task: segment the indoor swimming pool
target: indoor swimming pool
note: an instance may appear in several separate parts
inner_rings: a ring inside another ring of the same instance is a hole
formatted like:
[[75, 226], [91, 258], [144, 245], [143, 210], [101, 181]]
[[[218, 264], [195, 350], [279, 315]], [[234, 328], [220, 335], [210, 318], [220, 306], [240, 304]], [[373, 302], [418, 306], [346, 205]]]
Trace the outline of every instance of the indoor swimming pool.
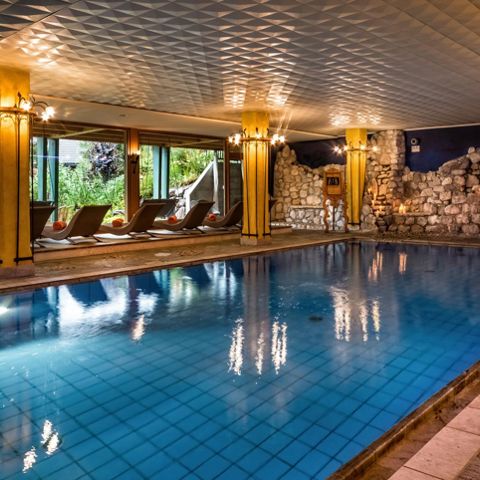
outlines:
[[480, 358], [480, 297], [478, 293], [479, 249], [347, 242], [128, 276], [124, 276], [0, 296], [0, 479], [205, 479], [325, 479]]

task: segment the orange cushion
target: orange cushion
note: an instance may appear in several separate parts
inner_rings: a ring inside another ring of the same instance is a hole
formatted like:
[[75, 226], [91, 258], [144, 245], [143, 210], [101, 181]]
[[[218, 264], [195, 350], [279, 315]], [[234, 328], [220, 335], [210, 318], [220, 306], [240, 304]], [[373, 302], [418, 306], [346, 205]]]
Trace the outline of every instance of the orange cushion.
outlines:
[[208, 220], [211, 221], [216, 221], [216, 217], [217, 218], [215, 214], [214, 213], [210, 213], [208, 216]]
[[177, 218], [176, 215], [169, 216], [167, 221], [169, 224], [173, 224], [177, 222]]
[[61, 231], [62, 230], [67, 226], [66, 222], [59, 220], [58, 220], [53, 223], [53, 230], [57, 231]]
[[115, 227], [122, 227], [124, 220], [121, 218], [116, 218], [112, 220], [112, 226]]

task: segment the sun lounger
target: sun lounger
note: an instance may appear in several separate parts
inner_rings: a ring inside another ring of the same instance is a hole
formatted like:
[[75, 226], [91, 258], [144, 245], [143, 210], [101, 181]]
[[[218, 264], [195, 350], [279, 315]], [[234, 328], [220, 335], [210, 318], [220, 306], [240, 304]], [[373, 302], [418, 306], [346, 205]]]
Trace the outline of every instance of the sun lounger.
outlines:
[[75, 237], [94, 238], [94, 236], [97, 232], [106, 213], [111, 207], [111, 205], [91, 205], [89, 206], [84, 206], [77, 211], [72, 218], [67, 226], [62, 231], [54, 231], [52, 227], [46, 227], [42, 233], [42, 236], [54, 240], [66, 240], [74, 244], [78, 242], [72, 239]]
[[55, 209], [55, 207], [51, 205], [39, 205], [33, 204], [31, 211], [32, 218], [31, 237], [31, 241], [34, 242], [39, 238], [40, 238], [49, 218]]
[[130, 236], [135, 237], [141, 234], [148, 234], [147, 230], [152, 229], [154, 224], [155, 219], [159, 211], [164, 208], [165, 204], [161, 202], [156, 203], [149, 203], [145, 204], [137, 210], [130, 221], [123, 226], [119, 227], [115, 227], [108, 225], [101, 225], [99, 229], [99, 233], [106, 233], [121, 236], [129, 235]]
[[[202, 233], [206, 233], [198, 227], [202, 225], [206, 215], [214, 204], [214, 202], [206, 201], [200, 201], [192, 207], [183, 219], [178, 221], [175, 223], [171, 223], [164, 221], [154, 223], [154, 228], [168, 230], [174, 232], [182, 232], [190, 230], [197, 230]], [[149, 232], [155, 235], [155, 233]]]
[[213, 228], [228, 228], [235, 227], [240, 228], [239, 224], [242, 218], [243, 214], [243, 202], [239, 201], [232, 206], [225, 216], [213, 221], [206, 219], [204, 220], [203, 225]]
[[173, 214], [175, 207], [177, 203], [177, 200], [173, 198], [169, 198], [163, 199], [159, 198], [161, 199], [146, 199], [142, 201], [142, 206], [146, 204], [153, 203], [163, 203], [164, 207], [158, 212], [157, 217], [161, 217], [163, 218]]

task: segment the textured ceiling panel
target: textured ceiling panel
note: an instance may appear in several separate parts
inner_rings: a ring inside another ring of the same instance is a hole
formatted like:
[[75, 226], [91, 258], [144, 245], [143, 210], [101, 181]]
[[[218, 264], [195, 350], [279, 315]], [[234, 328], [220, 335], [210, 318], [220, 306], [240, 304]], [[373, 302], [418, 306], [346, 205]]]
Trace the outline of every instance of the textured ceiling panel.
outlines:
[[480, 102], [480, 2], [476, 0], [301, 0], [96, 1], [0, 1], [0, 61], [30, 68], [32, 73], [32, 90], [38, 94], [227, 120], [238, 120], [243, 108], [269, 108], [274, 122], [285, 127], [314, 132], [336, 132], [347, 126], [364, 126], [370, 128], [435, 126], [478, 122]]

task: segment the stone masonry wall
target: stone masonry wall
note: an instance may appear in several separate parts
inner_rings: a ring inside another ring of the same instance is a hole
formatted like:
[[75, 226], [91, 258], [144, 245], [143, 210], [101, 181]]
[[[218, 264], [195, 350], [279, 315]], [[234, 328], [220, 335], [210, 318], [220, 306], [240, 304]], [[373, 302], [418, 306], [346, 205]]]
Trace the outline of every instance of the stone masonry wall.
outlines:
[[[360, 229], [403, 234], [418, 234], [425, 233], [477, 235], [480, 231], [480, 148], [471, 147], [466, 155], [443, 164], [438, 170], [425, 173], [411, 171], [405, 164], [405, 147], [403, 131], [398, 130], [385, 130], [374, 135], [371, 142], [379, 147], [379, 153], [372, 155], [367, 162], [365, 189]], [[344, 170], [344, 166], [330, 165], [313, 169], [297, 162], [295, 152], [287, 146], [277, 155], [275, 167], [275, 196], [277, 202], [271, 219], [289, 223], [295, 228], [306, 228], [323, 229], [323, 173], [325, 168], [338, 168]], [[341, 205], [336, 214], [336, 229], [343, 228], [343, 214]]]
[[[277, 155], [274, 172], [274, 195], [277, 201], [272, 213], [272, 220], [276, 221], [287, 222], [295, 228], [324, 230], [323, 185], [323, 173], [325, 168], [332, 168], [344, 170], [344, 166], [338, 165], [328, 165], [324, 167], [313, 168], [297, 163], [295, 151], [286, 146]], [[335, 230], [343, 229], [343, 205], [340, 204], [335, 213]], [[332, 220], [332, 208], [330, 205], [329, 220]]]
[[444, 163], [438, 170], [425, 173], [415, 172], [405, 168], [402, 178], [404, 186], [404, 193], [403, 204], [406, 210], [405, 214], [398, 213], [394, 215], [392, 223], [387, 231], [402, 233], [460, 233], [468, 235], [477, 235], [480, 231], [480, 150], [472, 147], [466, 155]]
[[403, 188], [402, 177], [405, 166], [405, 144], [402, 130], [387, 130], [377, 133], [370, 142], [378, 147], [379, 153], [371, 155], [367, 162], [366, 179], [361, 224], [362, 230], [378, 229], [380, 231], [386, 231], [391, 220], [391, 215], [400, 204], [403, 196]]

